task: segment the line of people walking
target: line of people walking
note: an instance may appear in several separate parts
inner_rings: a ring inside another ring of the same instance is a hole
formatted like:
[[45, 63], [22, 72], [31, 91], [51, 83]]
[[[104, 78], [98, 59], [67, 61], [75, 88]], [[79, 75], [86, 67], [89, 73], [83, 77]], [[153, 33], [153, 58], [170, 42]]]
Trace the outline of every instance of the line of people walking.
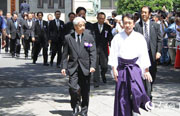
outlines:
[[[72, 116], [87, 116], [88, 114], [89, 97], [90, 87], [90, 79], [93, 75], [94, 88], [100, 87], [100, 77], [103, 83], [107, 83], [106, 75], [108, 68], [108, 63], [112, 68], [113, 76], [116, 81], [115, 97], [114, 116], [132, 116], [134, 112], [139, 114], [139, 109], [140, 107], [146, 110], [151, 110], [152, 106], [152, 95], [151, 95], [153, 84], [156, 79], [157, 65], [159, 58], [161, 62], [166, 62], [167, 51], [165, 45], [167, 45], [166, 35], [167, 34], [169, 47], [175, 39], [179, 40], [180, 24], [179, 16], [177, 15], [174, 19], [176, 23], [172, 22], [171, 23], [172, 15], [168, 14], [168, 21], [169, 25], [167, 27], [165, 20], [163, 11], [160, 12], [151, 19], [152, 10], [149, 6], [144, 6], [139, 10], [141, 11], [139, 15], [125, 14], [121, 17], [114, 12], [112, 14], [114, 18], [106, 19], [106, 14], [102, 12], [97, 13], [97, 22], [93, 24], [86, 20], [86, 10], [83, 6], [76, 9], [76, 14], [72, 12], [68, 15], [70, 20], [66, 24], [60, 19], [61, 15], [61, 11], [58, 10], [54, 12], [55, 19], [53, 19], [51, 14], [48, 15], [48, 21], [43, 20], [43, 12], [37, 12], [37, 14], [31, 13], [25, 13], [21, 19], [16, 12], [13, 13], [11, 19], [7, 12], [7, 19], [6, 51], [8, 52], [8, 42], [10, 39], [10, 53], [13, 58], [15, 57], [19, 58], [20, 54], [21, 44], [22, 43], [24, 50], [24, 55], [25, 59], [32, 58], [32, 63], [36, 64], [41, 49], [43, 49], [43, 64], [46, 66], [54, 66], [54, 59], [57, 53], [57, 59], [56, 66], [61, 69], [61, 73], [65, 76], [69, 75], [69, 91], [71, 98], [71, 106], [73, 110]], [[48, 47], [50, 46], [51, 59], [48, 64]], [[155, 18], [160, 16], [162, 17], [161, 23], [158, 24], [158, 20]], [[174, 62], [174, 55], [170, 55], [172, 65]], [[27, 56], [29, 51], [31, 48], [31, 56]]]

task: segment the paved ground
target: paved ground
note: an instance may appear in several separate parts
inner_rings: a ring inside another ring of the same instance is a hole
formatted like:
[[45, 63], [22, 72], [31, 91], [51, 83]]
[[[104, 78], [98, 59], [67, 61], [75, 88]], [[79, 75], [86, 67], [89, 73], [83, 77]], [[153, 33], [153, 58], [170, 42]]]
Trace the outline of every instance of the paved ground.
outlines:
[[[25, 60], [22, 53], [19, 59], [13, 58], [8, 54], [6, 54], [2, 51], [0, 55], [0, 116], [71, 116], [71, 108], [69, 102], [68, 85], [67, 87], [68, 78], [60, 75], [59, 70], [55, 66], [51, 67], [42, 65], [42, 56], [39, 57], [36, 65], [32, 64], [32, 59]], [[153, 101], [155, 105], [155, 109], [150, 112], [141, 111], [141, 116], [180, 116], [180, 70], [175, 69], [170, 66], [158, 66], [157, 80], [153, 88]], [[115, 83], [109, 72], [106, 76], [109, 78], [107, 84], [100, 83], [102, 84], [97, 90], [91, 85], [90, 103], [89, 108], [89, 116], [113, 116], [113, 112], [114, 92]]]

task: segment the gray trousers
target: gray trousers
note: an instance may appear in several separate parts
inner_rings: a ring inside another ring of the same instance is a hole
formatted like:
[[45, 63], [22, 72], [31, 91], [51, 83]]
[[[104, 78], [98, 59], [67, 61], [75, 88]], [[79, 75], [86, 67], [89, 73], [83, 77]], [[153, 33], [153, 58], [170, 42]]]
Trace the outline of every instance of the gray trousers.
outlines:
[[[176, 50], [172, 48], [169, 48], [168, 50], [169, 56], [170, 54], [171, 64], [173, 64], [175, 63]], [[168, 47], [175, 47], [175, 38], [168, 38]]]

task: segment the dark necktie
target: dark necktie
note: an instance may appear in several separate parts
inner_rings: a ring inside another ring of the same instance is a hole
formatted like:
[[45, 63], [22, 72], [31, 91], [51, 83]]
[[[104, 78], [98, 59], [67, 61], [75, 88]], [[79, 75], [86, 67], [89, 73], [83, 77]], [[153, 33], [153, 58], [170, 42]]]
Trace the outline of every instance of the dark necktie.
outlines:
[[42, 21], [40, 19], [40, 27], [42, 30]]
[[101, 33], [103, 29], [102, 25], [100, 25], [100, 31], [99, 29], [100, 33]]
[[145, 33], [144, 33], [147, 44], [148, 49], [148, 51], [150, 47], [149, 43], [149, 39], [148, 30], [147, 23], [144, 23], [145, 29]]
[[59, 20], [58, 18], [56, 23], [57, 27], [59, 31]]
[[80, 49], [80, 42], [81, 44], [80, 39], [80, 35], [77, 35], [77, 41], [78, 49]]

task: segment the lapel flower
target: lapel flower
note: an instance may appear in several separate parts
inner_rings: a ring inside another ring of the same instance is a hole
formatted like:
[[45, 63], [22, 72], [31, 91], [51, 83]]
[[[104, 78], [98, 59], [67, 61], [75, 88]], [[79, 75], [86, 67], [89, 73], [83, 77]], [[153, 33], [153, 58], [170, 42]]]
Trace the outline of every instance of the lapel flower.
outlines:
[[63, 28], [63, 25], [61, 25], [61, 28]]
[[92, 47], [93, 46], [92, 43], [84, 42], [84, 46], [88, 48]]

